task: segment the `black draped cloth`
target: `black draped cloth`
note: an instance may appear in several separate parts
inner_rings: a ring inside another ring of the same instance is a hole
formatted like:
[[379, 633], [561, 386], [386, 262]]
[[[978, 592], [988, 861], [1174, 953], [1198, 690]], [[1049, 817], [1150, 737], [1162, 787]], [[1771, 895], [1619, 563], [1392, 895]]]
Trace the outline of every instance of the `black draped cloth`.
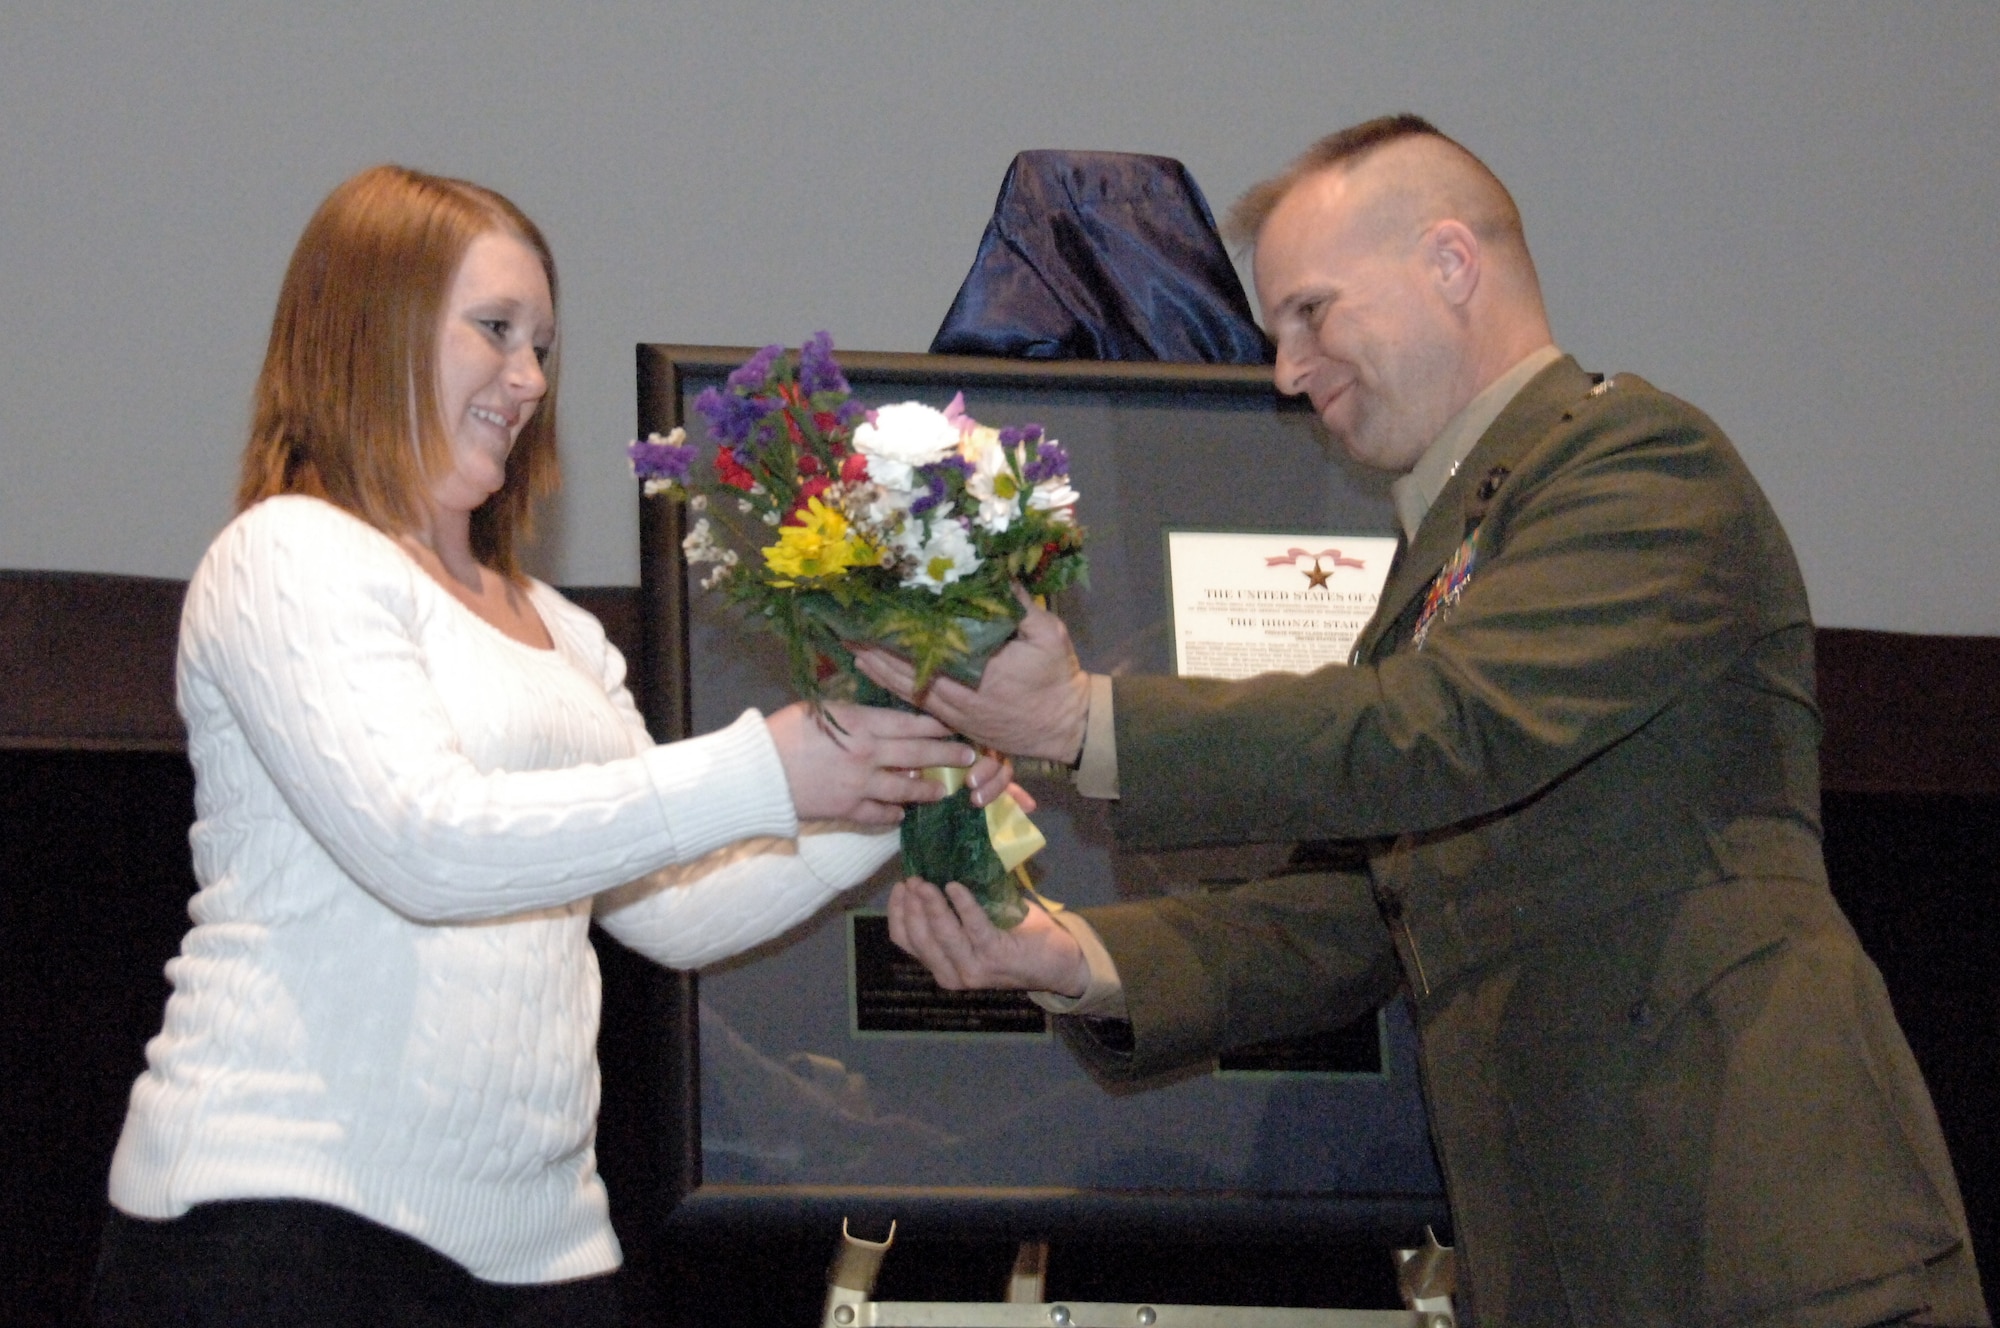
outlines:
[[1200, 190], [1181, 162], [1170, 158], [1112, 152], [1028, 151], [1015, 156], [970, 271], [930, 348], [932, 353], [1039, 359], [1142, 360], [1266, 364], [1272, 358]]

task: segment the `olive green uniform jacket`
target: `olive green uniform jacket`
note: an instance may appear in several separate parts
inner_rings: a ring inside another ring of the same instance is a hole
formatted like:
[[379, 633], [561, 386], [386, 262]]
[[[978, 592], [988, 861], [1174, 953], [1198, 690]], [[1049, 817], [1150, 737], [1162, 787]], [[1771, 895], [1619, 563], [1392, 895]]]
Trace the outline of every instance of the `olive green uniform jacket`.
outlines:
[[1141, 1077], [1250, 1042], [1349, 1022], [1404, 986], [1414, 999], [1431, 1126], [1454, 1217], [1463, 1295], [1481, 1324], [1864, 1324], [1919, 1311], [1924, 1323], [1987, 1323], [1956, 1184], [1930, 1101], [1878, 977], [1828, 891], [1820, 847], [1813, 629], [1796, 560], [1772, 511], [1728, 440], [1702, 414], [1629, 375], [1599, 384], [1567, 358], [1538, 374], [1502, 413], [1446, 486], [1397, 565], [1351, 666], [1237, 682], [1129, 677], [1115, 683], [1119, 841], [1136, 849], [1247, 842], [1366, 841], [1366, 870], [1301, 870], [1234, 889], [1086, 910], [1121, 973], [1130, 1020], [1130, 1049], [1095, 1020], [1063, 1020], [1069, 1041], [1103, 1074]]

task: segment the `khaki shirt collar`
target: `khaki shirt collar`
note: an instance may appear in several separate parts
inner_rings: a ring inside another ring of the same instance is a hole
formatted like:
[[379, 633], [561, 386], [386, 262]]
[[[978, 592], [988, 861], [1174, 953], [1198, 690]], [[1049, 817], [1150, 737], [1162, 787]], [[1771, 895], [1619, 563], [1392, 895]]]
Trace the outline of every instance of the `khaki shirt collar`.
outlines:
[[1562, 352], [1552, 344], [1530, 353], [1485, 388], [1448, 423], [1410, 472], [1391, 483], [1390, 491], [1406, 541], [1413, 541], [1424, 516], [1459, 466], [1504, 409], [1530, 380], [1561, 357]]

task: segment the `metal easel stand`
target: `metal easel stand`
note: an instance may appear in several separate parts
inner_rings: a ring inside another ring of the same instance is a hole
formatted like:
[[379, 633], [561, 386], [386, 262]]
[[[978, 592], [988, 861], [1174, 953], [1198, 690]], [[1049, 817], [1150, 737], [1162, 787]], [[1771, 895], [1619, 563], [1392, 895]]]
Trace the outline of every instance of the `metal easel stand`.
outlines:
[[1454, 1253], [1427, 1230], [1423, 1247], [1395, 1251], [1399, 1287], [1407, 1309], [1399, 1311], [1172, 1305], [1141, 1303], [1045, 1302], [1044, 1295], [1048, 1248], [1046, 1241], [1022, 1242], [1003, 1302], [877, 1302], [869, 1299], [881, 1264], [894, 1238], [894, 1223], [884, 1241], [874, 1242], [854, 1237], [843, 1222], [841, 1245], [832, 1263], [821, 1328], [1456, 1328], [1452, 1304]]

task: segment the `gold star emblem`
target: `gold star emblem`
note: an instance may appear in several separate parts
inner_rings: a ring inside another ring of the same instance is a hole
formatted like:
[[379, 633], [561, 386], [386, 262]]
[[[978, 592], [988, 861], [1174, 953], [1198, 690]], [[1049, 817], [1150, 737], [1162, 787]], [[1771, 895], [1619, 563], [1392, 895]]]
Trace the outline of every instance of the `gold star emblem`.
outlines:
[[1310, 588], [1326, 588], [1332, 574], [1332, 570], [1323, 570], [1316, 557], [1312, 569], [1305, 572]]

